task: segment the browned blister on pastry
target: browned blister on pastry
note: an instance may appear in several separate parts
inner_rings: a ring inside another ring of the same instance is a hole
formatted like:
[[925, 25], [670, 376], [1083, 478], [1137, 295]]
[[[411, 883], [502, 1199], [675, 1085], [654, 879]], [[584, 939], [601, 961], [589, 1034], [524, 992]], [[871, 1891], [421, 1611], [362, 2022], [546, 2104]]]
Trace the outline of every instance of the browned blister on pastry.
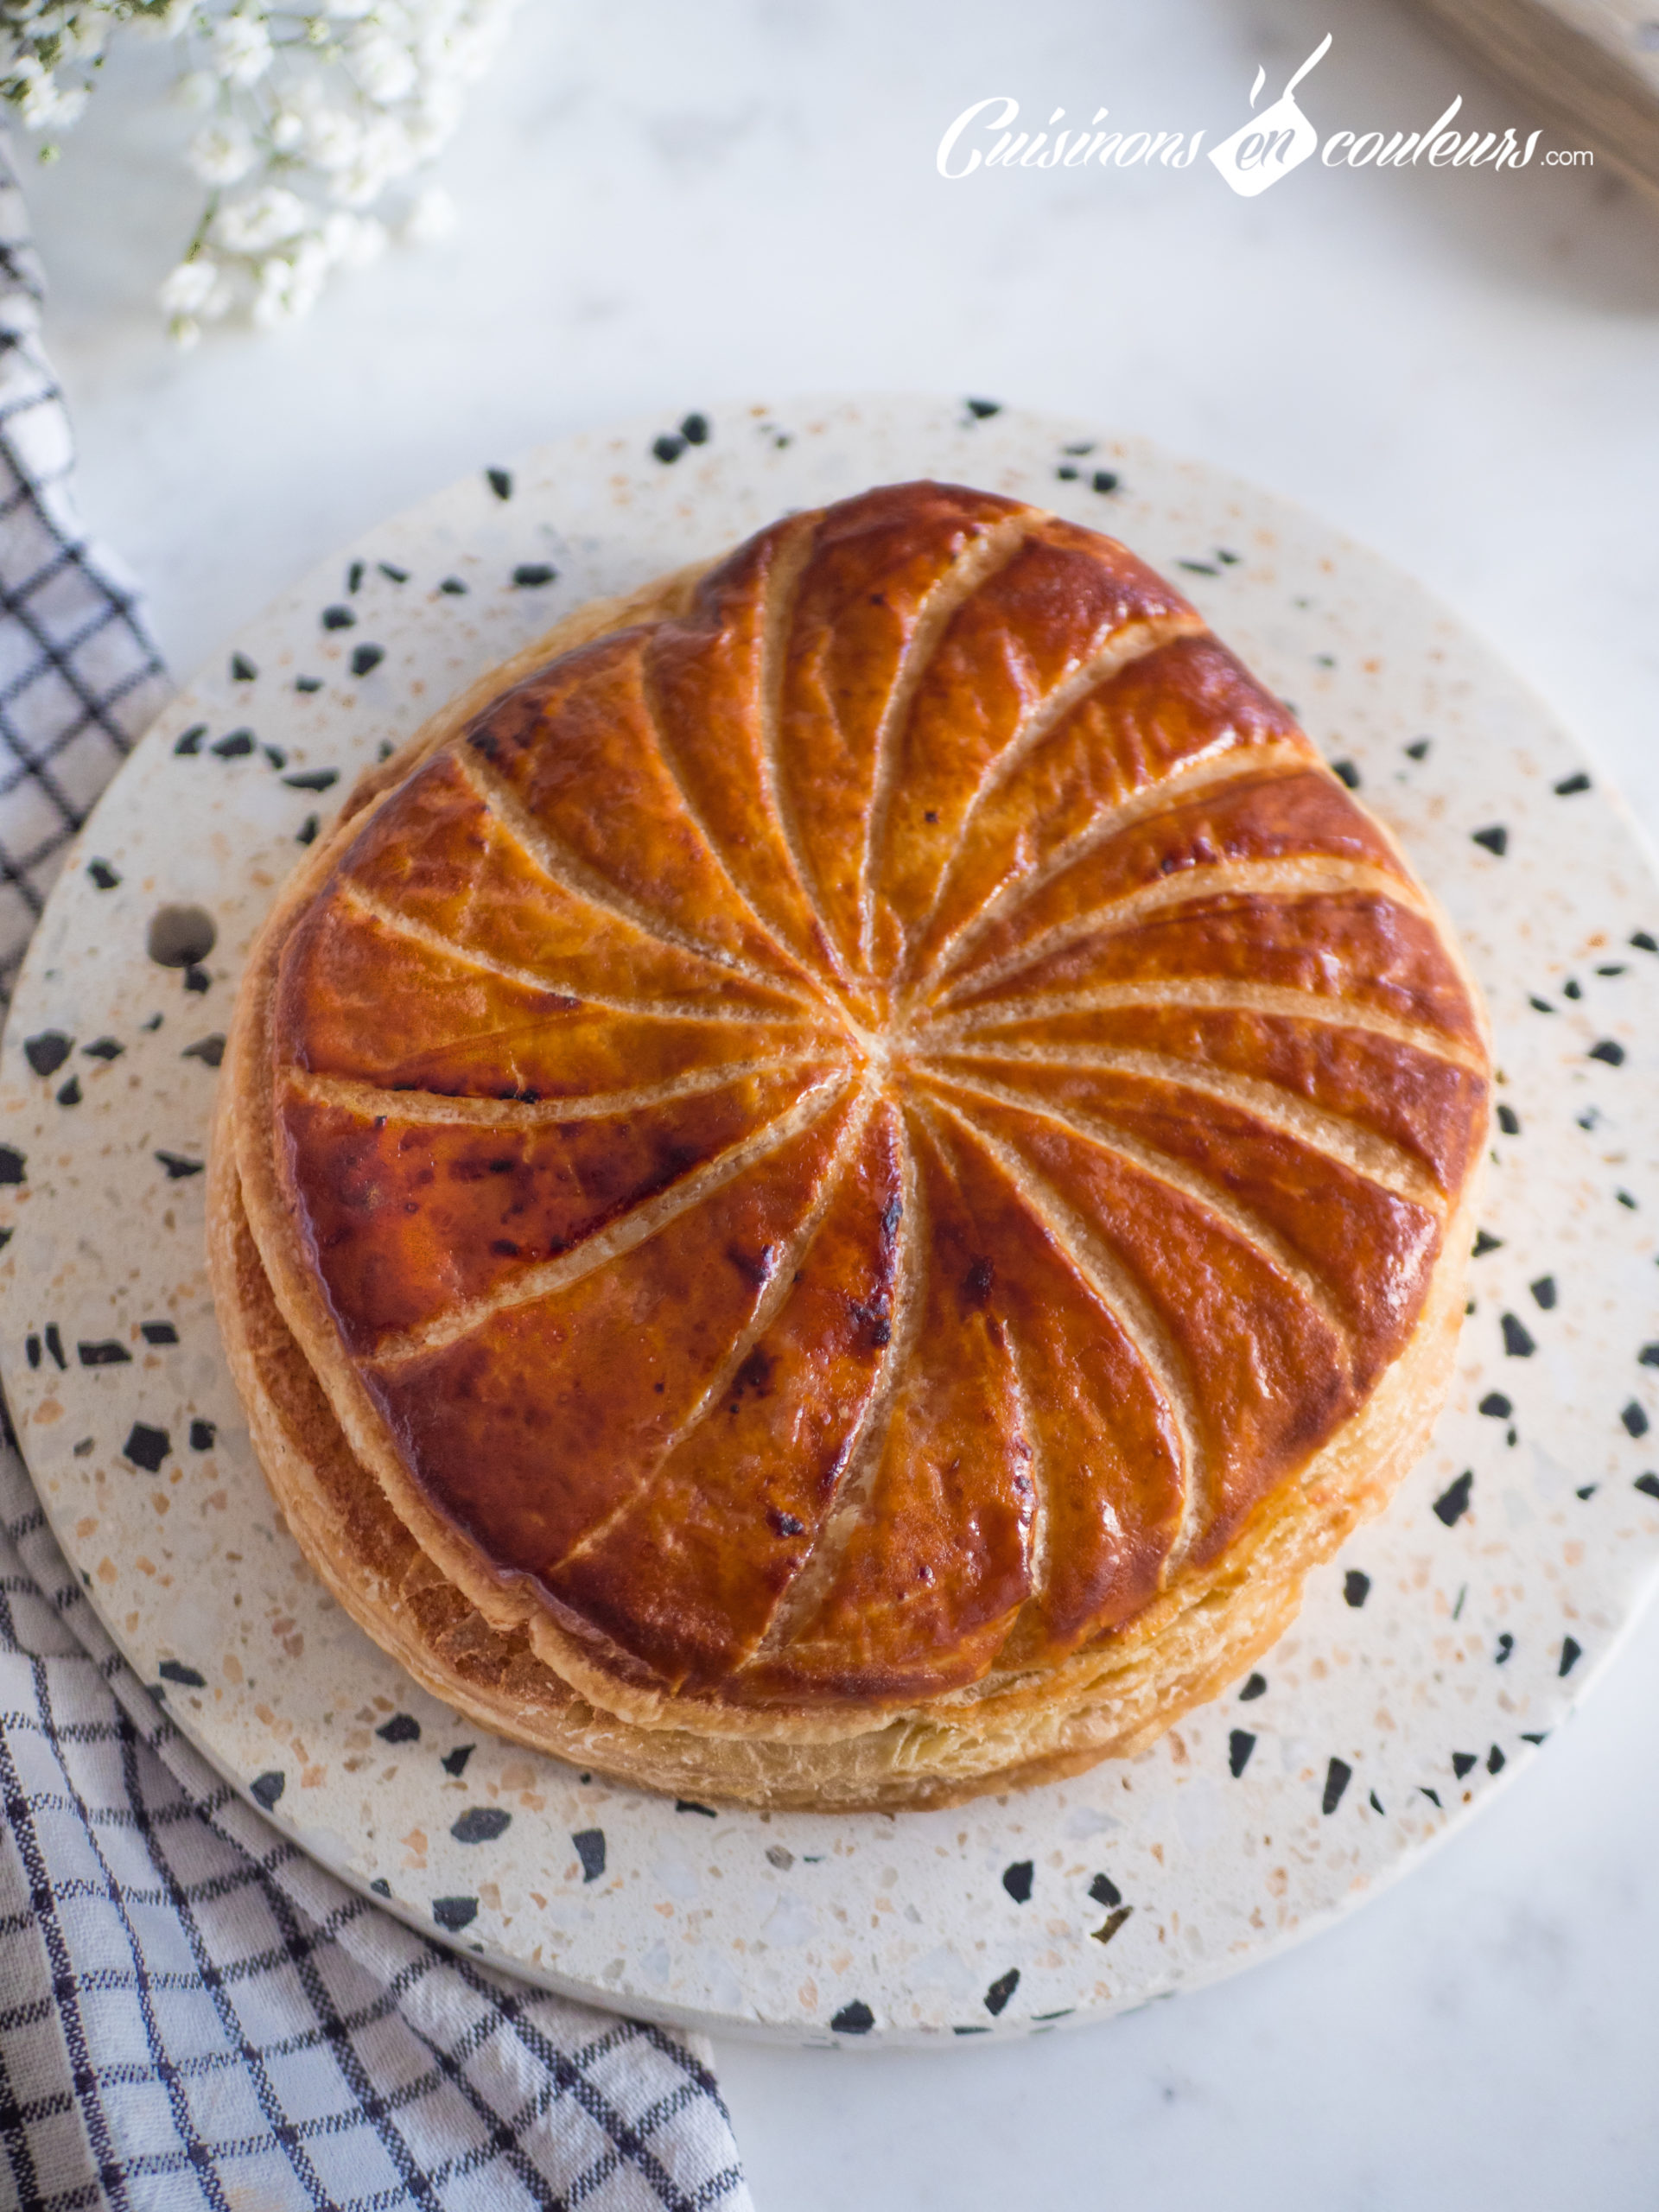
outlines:
[[1006, 498], [925, 483], [887, 486], [775, 524], [711, 568], [575, 619], [425, 733], [312, 858], [267, 926], [240, 997], [213, 1175], [215, 1281], [262, 1456], [300, 1537], [351, 1610], [443, 1695], [524, 1739], [655, 1785], [785, 1804], [935, 1802], [1135, 1748], [1249, 1663], [1291, 1614], [1308, 1567], [1382, 1501], [1421, 1446], [1447, 1376], [1488, 1104], [1484, 1018], [1454, 944], [1394, 842], [1182, 597], [1122, 546]]

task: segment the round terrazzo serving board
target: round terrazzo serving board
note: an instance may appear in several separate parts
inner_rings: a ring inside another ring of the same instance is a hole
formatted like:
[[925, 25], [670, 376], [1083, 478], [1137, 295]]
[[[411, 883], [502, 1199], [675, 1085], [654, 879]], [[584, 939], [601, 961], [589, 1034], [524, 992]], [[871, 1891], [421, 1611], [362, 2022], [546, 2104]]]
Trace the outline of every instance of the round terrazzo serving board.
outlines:
[[[206, 1756], [308, 1851], [416, 1925], [555, 1988], [670, 2021], [796, 2039], [925, 2042], [1098, 2017], [1236, 1968], [1357, 1903], [1468, 1815], [1559, 1726], [1634, 1613], [1659, 1559], [1659, 1484], [1648, 1429], [1659, 1404], [1659, 895], [1633, 831], [1533, 698], [1417, 588], [1305, 514], [1151, 446], [976, 403], [883, 399], [741, 409], [571, 440], [458, 485], [373, 533], [270, 609], [162, 716], [102, 803], [51, 899], [16, 995], [0, 1075], [0, 1376], [53, 1526], [111, 1633]], [[1019, 495], [1116, 534], [1174, 577], [1391, 826], [1449, 911], [1490, 998], [1499, 1071], [1497, 1124], [1455, 1386], [1428, 1452], [1387, 1513], [1313, 1579], [1302, 1617], [1255, 1673], [1135, 1761], [951, 1811], [836, 1818], [672, 1804], [496, 1740], [423, 1693], [331, 1603], [296, 1551], [264, 1485], [219, 1343], [203, 1264], [203, 1162], [217, 1068], [242, 961], [277, 887], [365, 765], [566, 610], [727, 546], [785, 510], [922, 474]]]

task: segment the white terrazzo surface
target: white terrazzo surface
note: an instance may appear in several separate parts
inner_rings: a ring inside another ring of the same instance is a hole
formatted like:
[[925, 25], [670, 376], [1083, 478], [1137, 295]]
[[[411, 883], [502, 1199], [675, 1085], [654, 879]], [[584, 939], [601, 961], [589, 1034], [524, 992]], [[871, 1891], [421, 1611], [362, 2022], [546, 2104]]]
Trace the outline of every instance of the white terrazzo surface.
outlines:
[[[741, 5], [575, 12], [530, 0], [518, 54], [481, 98], [448, 175], [472, 220], [453, 246], [383, 264], [283, 340], [215, 342], [181, 364], [155, 336], [147, 297], [191, 211], [123, 86], [35, 200], [57, 294], [50, 330], [81, 428], [86, 505], [149, 580], [164, 645], [181, 673], [323, 551], [492, 453], [698, 395], [817, 386], [976, 389], [1140, 429], [1294, 495], [1416, 572], [1529, 676], [1659, 830], [1654, 511], [1659, 476], [1659, 219], [1586, 175], [1351, 176], [1312, 167], [1255, 203], [1232, 200], [1213, 175], [1017, 175], [948, 187], [931, 164], [945, 120], [989, 92], [1225, 135], [1237, 121], [1258, 59], [1283, 79], [1332, 22], [1302, 0], [1184, 0], [1154, 12], [1056, 0], [1037, 9]], [[1659, 1620], [1650, 1618], [1572, 1727], [1446, 1853], [1332, 1934], [1249, 1976], [1087, 2034], [991, 2050], [872, 2056], [727, 2049], [724, 2075], [763, 2208], [1211, 2202], [1316, 2207], [1650, 2203], [1659, 2129], [1649, 2077], [1659, 1915], [1650, 1870], [1659, 1791]], [[1320, 128], [1421, 125], [1459, 92], [1483, 125], [1525, 119], [1389, 4], [1349, 0], [1332, 55], [1300, 96]]]

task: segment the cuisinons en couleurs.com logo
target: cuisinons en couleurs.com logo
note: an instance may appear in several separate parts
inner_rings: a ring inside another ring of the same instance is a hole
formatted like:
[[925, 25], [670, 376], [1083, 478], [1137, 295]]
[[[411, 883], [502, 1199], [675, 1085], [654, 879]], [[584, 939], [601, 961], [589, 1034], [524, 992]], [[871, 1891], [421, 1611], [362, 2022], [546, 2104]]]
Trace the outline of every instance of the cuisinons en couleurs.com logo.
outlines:
[[[1266, 69], [1258, 67], [1249, 98], [1249, 114], [1231, 135], [1208, 150], [1209, 163], [1235, 194], [1249, 199], [1262, 194], [1317, 154], [1326, 168], [1522, 168], [1532, 162], [1541, 132], [1535, 128], [1522, 139], [1516, 126], [1483, 131], [1453, 128], [1464, 104], [1459, 94], [1427, 128], [1332, 131], [1323, 137], [1296, 98], [1300, 88], [1332, 48], [1328, 33], [1288, 78], [1278, 97], [1264, 108], [1258, 105], [1268, 81]], [[935, 160], [939, 175], [952, 181], [1001, 169], [1192, 168], [1203, 149], [1208, 130], [1123, 129], [1102, 105], [1087, 127], [1060, 128], [1067, 110], [1057, 107], [1042, 130], [1020, 130], [1020, 103], [1011, 95], [995, 95], [973, 103], [953, 119], [940, 140]], [[1548, 166], [1592, 166], [1594, 157], [1587, 149], [1551, 149], [1541, 159]]]

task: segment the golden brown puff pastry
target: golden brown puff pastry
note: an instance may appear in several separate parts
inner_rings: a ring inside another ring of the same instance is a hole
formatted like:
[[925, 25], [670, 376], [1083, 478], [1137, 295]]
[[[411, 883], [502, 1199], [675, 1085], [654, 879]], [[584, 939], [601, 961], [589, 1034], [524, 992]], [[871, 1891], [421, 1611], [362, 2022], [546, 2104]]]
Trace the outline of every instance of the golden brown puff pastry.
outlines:
[[887, 486], [768, 528], [718, 563], [573, 617], [377, 770], [278, 902], [239, 995], [214, 1154], [211, 1211], [215, 1294], [260, 1456], [299, 1541], [354, 1617], [438, 1694], [508, 1735], [651, 1786], [767, 1804], [935, 1803], [1136, 1749], [1249, 1664], [1294, 1612], [1306, 1571], [1385, 1498], [1422, 1448], [1450, 1374], [1489, 1090], [1483, 1014], [1442, 919], [1389, 838], [1180, 595], [1116, 543], [1001, 497], [929, 482]]

